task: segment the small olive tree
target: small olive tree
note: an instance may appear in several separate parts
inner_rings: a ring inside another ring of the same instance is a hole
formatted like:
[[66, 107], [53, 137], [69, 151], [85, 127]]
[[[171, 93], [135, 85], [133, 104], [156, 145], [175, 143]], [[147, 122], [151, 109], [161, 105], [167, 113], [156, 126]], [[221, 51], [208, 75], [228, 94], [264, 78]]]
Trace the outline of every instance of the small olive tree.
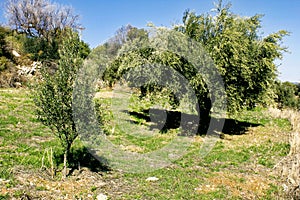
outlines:
[[64, 177], [66, 177], [67, 159], [72, 144], [78, 135], [73, 118], [72, 105], [72, 101], [73, 87], [78, 69], [82, 64], [82, 60], [80, 56], [80, 47], [79, 45], [80, 41], [77, 33], [75, 33], [69, 30], [65, 30], [63, 36], [64, 38], [62, 43], [59, 48], [59, 52], [60, 58], [57, 65], [57, 69], [55, 71], [47, 69], [45, 66], [42, 71], [42, 81], [36, 88], [34, 98], [37, 109], [37, 115], [40, 120], [53, 131], [54, 135], [58, 137], [64, 150]]

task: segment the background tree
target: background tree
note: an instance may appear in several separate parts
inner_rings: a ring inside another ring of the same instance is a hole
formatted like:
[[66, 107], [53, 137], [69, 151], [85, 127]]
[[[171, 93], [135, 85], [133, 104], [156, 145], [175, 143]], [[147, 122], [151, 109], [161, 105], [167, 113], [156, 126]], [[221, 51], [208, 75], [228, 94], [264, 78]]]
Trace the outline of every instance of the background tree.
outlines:
[[297, 85], [293, 83], [287, 82], [278, 82], [280, 81], [276, 82], [276, 96], [275, 100], [278, 105], [279, 108], [291, 108], [300, 110], [300, 107], [299, 90]]
[[[100, 58], [104, 56], [108, 57], [107, 58], [107, 62], [113, 62], [116, 58], [118, 55], [119, 50], [123, 47], [122, 46], [128, 42], [131, 42], [137, 39], [142, 40], [146, 40], [148, 37], [148, 33], [146, 30], [137, 28], [132, 26], [129, 24], [130, 25], [123, 26], [119, 29], [116, 31], [115, 35], [102, 45], [99, 46], [94, 49], [93, 48], [93, 53], [88, 57], [92, 59], [96, 62], [100, 64], [103, 62]], [[115, 63], [110, 66], [110, 67], [106, 72], [104, 76], [105, 76], [104, 80], [105, 80], [108, 85], [108, 86], [113, 87], [112, 86], [118, 75], [116, 71], [117, 70], [119, 66]]]
[[7, 46], [7, 42], [6, 38], [13, 33], [12, 32], [10, 29], [0, 26], [0, 72], [8, 68], [9, 63], [11, 62], [10, 60], [12, 56], [11, 55], [11, 54], [6, 47]]
[[207, 14], [196, 15], [194, 12], [186, 11], [183, 17], [183, 25], [175, 27], [175, 29], [200, 42], [213, 59], [223, 79], [225, 85], [228, 102], [228, 109], [231, 113], [244, 107], [251, 108], [257, 103], [266, 104], [272, 100], [274, 96], [274, 86], [277, 75], [277, 68], [273, 61], [282, 58], [282, 53], [286, 50], [280, 43], [283, 37], [289, 33], [282, 30], [264, 37], [259, 34], [259, 30], [261, 27], [261, 15], [257, 15], [250, 17], [241, 17], [230, 12], [230, 4], [223, 6], [220, 0], [215, 9], [215, 15]]
[[29, 78], [19, 73], [18, 74], [18, 69], [16, 66], [20, 65], [21, 66], [32, 64], [26, 51], [24, 40], [25, 41], [27, 40], [27, 36], [24, 34], [19, 34], [15, 31], [5, 27], [0, 26], [0, 87], [19, 87], [20, 85], [25, 86], [28, 82]]
[[19, 34], [9, 28], [0, 26], [0, 57], [3, 57], [12, 62], [16, 64], [20, 64], [16, 58], [16, 57], [17, 56], [13, 55], [13, 51], [14, 51], [21, 55], [25, 55], [26, 53], [24, 41], [26, 40], [26, 35], [24, 34]]
[[[143, 29], [139, 29], [129, 24], [125, 26], [123, 26], [116, 31], [115, 35], [102, 45], [101, 45], [97, 47], [93, 50], [94, 54], [90, 56], [96, 56], [103, 55], [103, 54], [107, 55], [112, 59], [113, 59], [117, 56], [118, 52], [122, 46], [123, 45], [127, 42], [133, 41], [134, 40], [138, 38], [140, 39], [144, 39], [148, 38], [148, 33], [147, 31]], [[98, 60], [96, 59], [98, 58], [94, 57], [92, 58]]]
[[67, 160], [68, 155], [73, 142], [78, 136], [73, 118], [72, 105], [73, 86], [75, 81], [77, 72], [82, 63], [82, 59], [80, 56], [80, 41], [78, 35], [70, 30], [68, 29], [63, 32], [63, 41], [59, 48], [59, 53], [60, 57], [57, 70], [53, 73], [44, 68], [42, 72], [42, 82], [37, 86], [34, 101], [37, 108], [37, 114], [39, 119], [47, 126], [48, 126], [59, 139], [64, 150], [64, 177], [66, 176]]
[[53, 38], [50, 36], [56, 33], [54, 32], [69, 28], [75, 30], [82, 28], [78, 22], [79, 16], [74, 14], [72, 7], [59, 5], [48, 0], [7, 0], [6, 7], [6, 17], [7, 15], [9, 25], [14, 29], [20, 32], [23, 32], [30, 36], [34, 37]]
[[61, 42], [61, 32], [66, 28], [72, 29], [74, 31], [79, 31], [83, 29], [79, 23], [79, 16], [74, 13], [72, 7], [59, 5], [48, 0], [7, 0], [6, 5], [6, 15], [8, 22], [12, 29], [17, 31], [18, 33], [22, 33], [27, 34], [28, 38], [25, 42], [26, 51], [29, 52], [34, 60], [41, 60], [48, 59], [57, 60], [59, 56], [58, 53], [58, 47]]

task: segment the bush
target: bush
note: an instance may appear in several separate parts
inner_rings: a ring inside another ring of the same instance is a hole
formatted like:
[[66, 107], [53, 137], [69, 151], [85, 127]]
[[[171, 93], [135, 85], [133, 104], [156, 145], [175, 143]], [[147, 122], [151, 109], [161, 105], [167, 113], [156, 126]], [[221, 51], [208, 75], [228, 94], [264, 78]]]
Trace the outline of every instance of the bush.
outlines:
[[299, 87], [295, 84], [288, 82], [277, 82], [276, 85], [276, 93], [277, 97], [276, 97], [275, 101], [277, 104], [278, 108], [282, 109], [283, 108], [287, 108], [300, 109], [299, 89]]
[[108, 135], [111, 134], [111, 130], [113, 129], [113, 124], [111, 123], [113, 116], [113, 114], [110, 107], [109, 106], [111, 103], [111, 99], [110, 98], [106, 99], [100, 99], [98, 98], [94, 100], [96, 113], [97, 119], [101, 129], [105, 132], [104, 133]]
[[3, 71], [9, 67], [7, 66], [11, 63], [10, 62], [6, 57], [2, 56], [0, 58], [0, 72]]

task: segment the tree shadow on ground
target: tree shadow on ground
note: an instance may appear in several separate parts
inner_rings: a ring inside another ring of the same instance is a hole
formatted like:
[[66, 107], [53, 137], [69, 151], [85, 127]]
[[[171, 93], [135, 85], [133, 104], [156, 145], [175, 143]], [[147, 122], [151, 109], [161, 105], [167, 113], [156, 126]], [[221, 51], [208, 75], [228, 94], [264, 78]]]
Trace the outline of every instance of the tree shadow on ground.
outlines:
[[198, 117], [195, 115], [193, 115], [182, 113], [178, 111], [170, 111], [159, 109], [147, 109], [149, 110], [144, 110], [141, 112], [136, 112], [132, 111], [132, 112], [123, 111], [126, 112], [131, 116], [133, 116], [133, 120], [129, 121], [136, 124], [139, 124], [138, 120], [134, 120], [136, 119], [140, 119], [144, 120], [149, 123], [150, 121], [151, 123], [150, 127], [149, 125], [150, 130], [157, 129], [162, 133], [166, 133], [168, 130], [172, 129], [176, 129], [180, 127], [181, 126], [185, 133], [186, 132], [192, 132], [196, 133], [195, 130], [197, 130], [198, 125], [197, 121]]
[[[149, 115], [146, 111], [139, 112], [133, 111], [124, 110], [121, 112], [127, 113], [131, 116], [132, 116], [139, 119], [145, 120], [146, 122], [150, 122], [151, 120], [150, 116]], [[138, 123], [134, 120], [131, 120], [131, 122], [136, 123]]]
[[224, 134], [235, 135], [240, 135], [245, 134], [248, 130], [249, 128], [253, 127], [257, 127], [263, 124], [253, 123], [252, 123], [241, 121], [240, 121], [233, 119], [225, 119], [225, 121], [224, 126], [222, 131]]
[[[136, 119], [136, 118], [145, 120], [147, 122], [151, 122], [150, 129], [159, 129], [161, 133], [165, 133], [169, 130], [178, 128], [181, 126], [183, 132], [195, 133], [199, 135], [204, 135], [207, 133], [208, 125], [199, 125], [199, 116], [190, 114], [182, 113], [178, 111], [169, 111], [158, 109], [148, 109], [141, 112], [136, 112], [132, 111], [130, 112], [126, 111], [129, 115], [134, 117]], [[213, 117], [209, 120], [203, 120], [210, 122], [210, 124], [214, 126], [212, 130], [216, 132], [221, 132], [225, 134], [234, 135], [240, 135], [245, 134], [250, 127], [256, 127], [262, 124], [251, 123], [228, 118], [224, 119], [218, 119]], [[136, 120], [131, 120], [131, 122], [138, 124]], [[220, 122], [224, 122], [223, 127]]]
[[[108, 163], [106, 159], [94, 156], [95, 154], [83, 146], [79, 147], [73, 147], [68, 157], [68, 167], [72, 170], [68, 173], [71, 174], [75, 170], [83, 167], [87, 168], [93, 172], [103, 172], [108, 171], [110, 170], [107, 163]], [[59, 153], [55, 155], [55, 157], [56, 163], [60, 164], [63, 163], [63, 153]]]

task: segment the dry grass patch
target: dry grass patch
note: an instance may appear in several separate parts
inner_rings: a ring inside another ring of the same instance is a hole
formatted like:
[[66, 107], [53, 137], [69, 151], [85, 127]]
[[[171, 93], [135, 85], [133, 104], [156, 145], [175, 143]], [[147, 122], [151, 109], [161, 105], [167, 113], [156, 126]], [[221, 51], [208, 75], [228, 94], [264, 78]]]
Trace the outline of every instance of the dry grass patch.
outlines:
[[41, 170], [40, 169], [39, 173], [26, 170], [20, 168], [14, 170], [14, 174], [16, 178], [18, 184], [12, 187], [7, 187], [0, 183], [0, 190], [3, 195], [8, 194], [14, 194], [13, 196], [17, 198], [23, 197], [25, 193], [31, 199], [95, 199], [97, 193], [100, 193], [102, 187], [106, 185], [101, 175], [97, 173], [92, 172], [86, 168], [74, 171], [73, 174], [63, 181], [61, 180], [52, 179], [50, 175], [47, 171]]
[[216, 172], [213, 176], [207, 179], [206, 184], [194, 189], [200, 194], [205, 194], [222, 189], [226, 189], [232, 198], [255, 199], [264, 196], [266, 192], [270, 187], [271, 181], [268, 179], [259, 175], [249, 174], [240, 174], [228, 172]]
[[290, 150], [289, 154], [277, 164], [274, 168], [278, 170], [282, 177], [283, 181], [283, 186], [287, 193], [288, 198], [295, 199], [300, 199], [300, 114], [298, 111], [290, 110], [282, 110], [271, 108], [270, 107], [269, 112], [272, 116], [280, 118], [284, 118], [288, 119], [291, 123], [292, 129], [289, 136]]

